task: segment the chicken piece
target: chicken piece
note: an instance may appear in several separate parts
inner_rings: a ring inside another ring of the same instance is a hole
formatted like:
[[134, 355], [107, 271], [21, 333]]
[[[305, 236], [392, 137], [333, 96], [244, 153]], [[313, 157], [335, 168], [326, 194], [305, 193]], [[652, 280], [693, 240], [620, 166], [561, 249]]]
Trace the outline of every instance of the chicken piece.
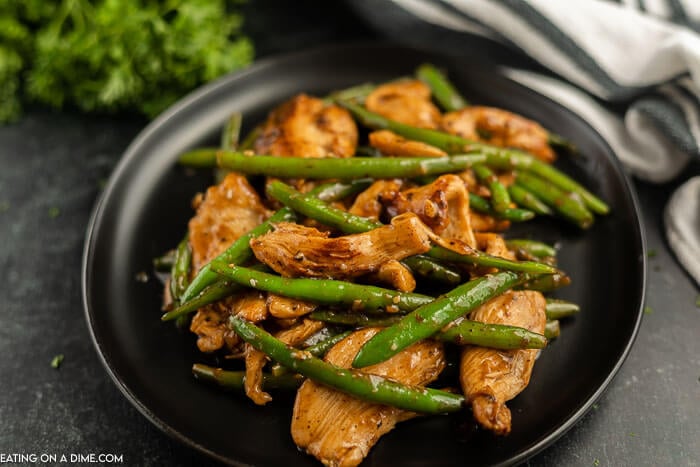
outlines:
[[392, 260], [383, 264], [376, 273], [376, 277], [379, 282], [388, 284], [393, 288], [402, 292], [413, 292], [416, 286], [416, 282], [411, 270], [396, 260]]
[[363, 233], [330, 238], [328, 233], [314, 228], [283, 222], [276, 224], [274, 230], [251, 240], [250, 244], [254, 254], [261, 261], [283, 276], [288, 277], [317, 277], [339, 279], [348, 279], [378, 270], [383, 264], [391, 260], [398, 260], [428, 251], [430, 247], [431, 232], [415, 215], [409, 214], [392, 219], [392, 223]]
[[282, 319], [295, 318], [305, 315], [313, 311], [317, 306], [316, 304], [301, 300], [272, 294], [268, 294], [267, 303], [268, 310], [271, 316]]
[[[220, 254], [242, 235], [261, 223], [269, 216], [269, 212], [263, 205], [257, 193], [250, 185], [245, 177], [232, 171], [219, 184], [209, 188], [204, 196], [196, 199], [196, 213], [189, 223], [189, 240], [192, 251], [192, 270], [196, 271]], [[203, 352], [214, 352], [225, 345], [232, 350], [239, 342], [237, 337], [227, 327], [227, 320], [231, 313], [246, 310], [246, 313], [261, 313], [260, 308], [246, 302], [250, 297], [245, 293], [240, 300], [232, 298], [204, 307], [197, 312], [191, 323], [190, 330], [198, 336], [197, 346]]]
[[[292, 437], [299, 448], [314, 456], [325, 465], [343, 467], [357, 466], [382, 435], [390, 431], [399, 422], [411, 418], [417, 414], [388, 406], [366, 402], [307, 379], [298, 391], [294, 406], [291, 428]], [[363, 368], [363, 372], [386, 377], [406, 384], [423, 386], [436, 379], [445, 366], [445, 358], [442, 346], [438, 341], [424, 340], [404, 350], [385, 362]], [[378, 332], [379, 328], [366, 328], [355, 332], [334, 346], [328, 353], [324, 360], [341, 367], [349, 368], [354, 357], [362, 345]]]
[[349, 157], [353, 155], [357, 146], [358, 133], [356, 125], [348, 111], [336, 105], [327, 105], [320, 99], [303, 94], [299, 94], [272, 111], [263, 125], [260, 136], [255, 140], [254, 147], [255, 153], [279, 156], [293, 156], [314, 158], [333, 157]]
[[[511, 413], [505, 403], [515, 397], [528, 385], [538, 349], [510, 350], [498, 350], [466, 345], [462, 352], [460, 366], [460, 381], [467, 402], [471, 404], [474, 417], [481, 426], [499, 435], [507, 435], [511, 429]], [[545, 300], [541, 293], [534, 291], [510, 291], [493, 299], [471, 312], [470, 319], [487, 323], [518, 326], [542, 334], [546, 325]]]
[[240, 341], [237, 335], [229, 329], [227, 322], [230, 315], [235, 314], [242, 316], [252, 322], [258, 322], [264, 320], [267, 316], [267, 309], [265, 295], [253, 290], [233, 297], [229, 297], [219, 302], [208, 305], [199, 309], [193, 318], [190, 327], [190, 331], [198, 335], [197, 346], [201, 352], [211, 352], [221, 349], [225, 344], [228, 349], [233, 351], [238, 345]]
[[271, 395], [262, 389], [263, 377], [263, 369], [267, 362], [267, 356], [262, 352], [252, 347], [250, 344], [246, 343], [244, 352], [245, 356], [245, 369], [244, 388], [246, 396], [252, 400], [257, 405], [264, 405], [272, 400]]
[[548, 144], [549, 136], [548, 132], [536, 122], [499, 108], [479, 106], [472, 106], [452, 112], [446, 113], [442, 119], [442, 130], [466, 138], [479, 141], [498, 146], [517, 148], [528, 152], [546, 162], [552, 162], [557, 156]]
[[511, 250], [507, 248], [505, 241], [501, 235], [494, 233], [485, 232], [475, 233], [478, 249], [485, 252], [490, 255], [505, 258], [511, 260], [516, 260], [515, 254]]
[[350, 213], [360, 216], [372, 218], [378, 220], [382, 214], [383, 206], [380, 200], [384, 197], [392, 197], [396, 195], [403, 183], [401, 179], [394, 179], [390, 180], [377, 180], [369, 187], [357, 196], [353, 204], [349, 210]]
[[434, 129], [439, 127], [441, 119], [440, 110], [432, 103], [430, 88], [422, 82], [417, 80], [402, 80], [379, 86], [366, 97], [365, 104], [366, 108], [389, 119], [413, 126]]
[[[247, 396], [257, 405], [263, 405], [272, 400], [271, 395], [263, 390], [262, 386], [263, 380], [263, 369], [267, 362], [267, 356], [262, 352], [253, 348], [250, 344], [245, 344], [245, 370], [244, 389]], [[324, 323], [312, 320], [303, 320], [302, 322], [275, 334], [276, 338], [289, 345], [295, 347], [299, 345], [322, 328]]]
[[492, 231], [501, 232], [507, 230], [510, 226], [510, 221], [503, 219], [497, 219], [494, 217], [487, 214], [479, 213], [472, 210], [470, 213], [470, 223], [474, 232], [494, 232]]
[[274, 336], [281, 341], [291, 346], [296, 347], [301, 344], [314, 334], [324, 327], [324, 323], [319, 321], [308, 319], [301, 320], [302, 321], [287, 329], [280, 331]]
[[387, 210], [391, 216], [407, 212], [415, 213], [421, 220], [443, 239], [450, 240], [457, 240], [473, 248], [476, 243], [473, 235], [470, 218], [469, 196], [463, 181], [456, 175], [449, 174], [438, 177], [434, 182], [427, 185], [394, 193], [394, 198], [384, 196], [383, 200], [387, 205]]
[[434, 146], [421, 142], [407, 139], [396, 134], [388, 130], [378, 130], [369, 134], [369, 142], [371, 146], [376, 148], [381, 151], [384, 155], [402, 157], [443, 157], [448, 155], [446, 152]]
[[242, 235], [261, 223], [270, 215], [269, 211], [264, 207], [257, 193], [250, 185], [245, 177], [237, 173], [233, 172], [228, 174], [220, 184], [210, 187], [197, 207], [195, 216], [189, 221], [189, 240], [192, 251], [192, 265], [193, 271], [197, 271], [204, 265], [220, 254]]

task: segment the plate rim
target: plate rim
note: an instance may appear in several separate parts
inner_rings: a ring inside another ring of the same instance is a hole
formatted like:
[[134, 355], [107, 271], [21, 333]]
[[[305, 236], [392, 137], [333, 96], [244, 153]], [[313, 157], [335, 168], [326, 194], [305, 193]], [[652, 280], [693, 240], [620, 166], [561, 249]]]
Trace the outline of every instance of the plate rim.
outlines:
[[[242, 466], [249, 465], [218, 453], [195, 441], [190, 437], [172, 427], [141, 402], [117, 373], [96, 335], [94, 311], [90, 304], [90, 279], [88, 272], [96, 250], [95, 241], [96, 229], [104, 214], [104, 205], [114, 190], [117, 182], [141, 149], [155, 133], [171, 119], [204, 97], [249, 75], [264, 72], [265, 68], [275, 65], [279, 62], [316, 54], [363, 48], [394, 48], [409, 52], [417, 52], [459, 61], [459, 55], [442, 53], [429, 48], [407, 46], [391, 41], [362, 41], [337, 42], [292, 52], [275, 54], [257, 60], [248, 68], [227, 74], [211, 82], [201, 85], [177, 101], [143, 128], [122, 153], [105, 186], [94, 203], [86, 229], [81, 265], [81, 299], [89, 334], [100, 361], [110, 378], [127, 400], [150, 422], [164, 433], [181, 443], [227, 465]], [[583, 118], [570, 109], [550, 98], [517, 82], [499, 71], [499, 65], [485, 60], [484, 68], [491, 68], [512, 85], [564, 109], [572, 118], [577, 119], [597, 135], [607, 151], [612, 155], [611, 162], [620, 177], [625, 193], [630, 199], [633, 208], [634, 226], [641, 248], [641, 269], [639, 303], [632, 332], [621, 354], [606, 377], [584, 404], [563, 423], [538, 442], [498, 465], [513, 465], [526, 461], [553, 444], [577, 424], [606, 391], [626, 360], [637, 338], [643, 317], [643, 308], [646, 297], [648, 273], [647, 240], [638, 198], [629, 174], [605, 138]]]

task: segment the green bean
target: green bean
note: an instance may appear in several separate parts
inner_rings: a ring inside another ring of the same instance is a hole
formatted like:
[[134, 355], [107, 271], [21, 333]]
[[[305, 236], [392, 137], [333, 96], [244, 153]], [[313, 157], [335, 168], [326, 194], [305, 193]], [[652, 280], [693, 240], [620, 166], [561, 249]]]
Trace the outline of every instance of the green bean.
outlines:
[[[306, 347], [303, 351], [309, 352], [312, 356], [323, 358], [328, 351], [339, 342], [350, 335], [353, 331], [347, 331], [331, 336], [313, 345]], [[278, 363], [272, 365], [270, 370], [271, 374], [276, 376], [289, 372], [289, 370]]]
[[509, 193], [513, 201], [517, 204], [539, 215], [552, 215], [553, 211], [535, 195], [521, 186], [516, 184], [512, 184], [508, 188]]
[[405, 385], [377, 375], [369, 375], [356, 370], [341, 368], [286, 345], [253, 324], [238, 316], [230, 316], [229, 323], [236, 334], [253, 347], [263, 352], [271, 358], [292, 370], [322, 384], [371, 402], [393, 406], [401, 409], [423, 413], [443, 413], [461, 411], [464, 405], [464, 398], [460, 395], [430, 388]]
[[171, 269], [175, 261], [175, 249], [173, 249], [168, 251], [162, 255], [153, 259], [153, 266], [155, 270], [162, 272], [170, 272]]
[[453, 324], [448, 328], [439, 332], [436, 336], [440, 340], [461, 345], [471, 345], [499, 349], [520, 349], [545, 348], [548, 340], [542, 335], [520, 327], [505, 325], [484, 323], [465, 319]]
[[543, 275], [533, 278], [522, 284], [521, 288], [527, 290], [536, 290], [544, 293], [553, 291], [566, 286], [570, 285], [571, 281], [570, 277], [561, 271], [556, 272], [555, 274]]
[[553, 147], [561, 148], [573, 154], [578, 152], [577, 148], [574, 143], [573, 143], [562, 136], [551, 132], [548, 132], [548, 144]]
[[583, 229], [587, 229], [593, 224], [594, 218], [593, 214], [589, 211], [577, 195], [567, 192], [565, 192], [541, 178], [526, 172], [518, 172], [516, 180], [517, 184], [522, 186], [536, 195], [563, 217]]
[[496, 256], [489, 255], [475, 249], [471, 249], [468, 253], [463, 254], [438, 246], [434, 246], [425, 254], [432, 258], [450, 263], [458, 263], [468, 264], [476, 266], [489, 267], [512, 271], [529, 273], [537, 275], [542, 274], [554, 274], [558, 271], [555, 267], [542, 263], [530, 261], [513, 261]]
[[[250, 247], [250, 240], [270, 231], [273, 225], [280, 222], [292, 222], [297, 219], [294, 213], [290, 208], [282, 208], [261, 224], [239, 238], [228, 248], [216, 258], [226, 263], [243, 264], [254, 256]], [[310, 192], [308, 196], [317, 196], [321, 199], [333, 201], [344, 198], [364, 189], [370, 184], [372, 180], [363, 179], [345, 183], [331, 183], [320, 185]], [[219, 276], [211, 271], [209, 265], [204, 265], [183, 295], [183, 300], [189, 300], [210, 284], [217, 280]]]
[[284, 178], [325, 179], [332, 178], [344, 180], [368, 177], [373, 178], [409, 178], [425, 175], [448, 173], [463, 170], [485, 160], [485, 156], [480, 154], [465, 154], [446, 157], [402, 157], [380, 158], [327, 158], [279, 157], [263, 155], [248, 156], [241, 152], [225, 151], [214, 149], [196, 149], [182, 156], [183, 158], [209, 160], [213, 157], [217, 158], [219, 166], [250, 175], [266, 175]]
[[331, 336], [319, 342], [304, 349], [306, 351], [317, 357], [322, 357], [334, 346], [339, 342], [350, 335], [353, 331], [346, 331]]
[[[465, 319], [454, 323], [447, 328], [437, 332], [434, 337], [442, 341], [453, 343], [459, 345], [476, 345], [489, 348], [506, 349], [545, 348], [547, 341], [544, 336], [520, 327], [484, 323]], [[310, 318], [335, 324], [368, 327], [384, 327], [392, 325], [398, 322], [403, 316], [394, 314], [371, 315], [354, 312], [341, 312], [325, 310], [319, 310], [311, 313]]]
[[172, 298], [175, 302], [179, 302], [188, 285], [190, 268], [191, 267], [192, 253], [189, 243], [189, 236], [185, 234], [185, 236], [178, 245], [174, 262], [171, 268], [170, 283], [170, 290]]
[[228, 119], [222, 131], [220, 145], [222, 149], [232, 150], [238, 147], [242, 122], [242, 114], [239, 112], [234, 112]]
[[512, 272], [505, 271], [481, 277], [463, 284], [433, 301], [404, 316], [399, 322], [381, 331], [370, 339], [359, 351], [353, 361], [353, 366], [357, 368], [375, 364], [386, 360], [412, 344], [433, 335], [449, 323], [466, 314], [473, 309], [521, 282], [525, 279], [524, 275], [519, 275]]
[[492, 212], [490, 203], [484, 198], [474, 193], [469, 192], [469, 196], [470, 204], [470, 208], [478, 212], [486, 214], [490, 214]]
[[459, 93], [444, 75], [441, 71], [431, 64], [422, 64], [416, 71], [416, 77], [427, 84], [430, 88], [434, 97], [445, 111], [455, 111], [468, 106], [469, 104]]
[[542, 242], [528, 239], [509, 239], [505, 241], [507, 247], [512, 250], [522, 250], [537, 258], [556, 257], [556, 250], [554, 247]]
[[519, 169], [519, 172], [526, 171], [530, 172], [546, 180], [562, 191], [574, 193], [582, 199], [586, 207], [596, 214], [606, 215], [610, 209], [607, 204], [584, 188], [580, 184], [558, 170], [552, 165], [545, 163], [530, 155], [519, 151], [511, 151], [499, 150], [499, 148], [488, 148], [480, 147], [481, 152], [487, 156], [487, 164], [498, 169], [506, 170]]
[[452, 285], [456, 285], [462, 282], [461, 274], [456, 269], [440, 263], [434, 259], [421, 254], [403, 259], [401, 262], [410, 269], [413, 273], [421, 276], [425, 278]]
[[372, 83], [364, 83], [352, 87], [332, 92], [325, 100], [329, 103], [333, 103], [337, 100], [351, 100], [363, 102], [366, 98], [377, 86]]
[[[293, 188], [279, 181], [275, 181], [267, 185], [267, 194], [296, 211], [308, 217], [346, 233], [357, 233], [366, 232], [383, 225], [375, 220], [354, 215], [342, 210], [333, 207], [311, 196], [300, 193]], [[467, 254], [458, 253], [439, 246], [434, 246], [425, 254], [432, 258], [449, 262], [462, 263], [520, 271], [536, 274], [550, 274], [556, 272], [556, 269], [548, 265], [534, 262], [517, 262], [486, 254], [474, 249]]]
[[178, 307], [160, 316], [162, 321], [170, 321], [174, 319], [178, 319], [191, 313], [206, 305], [210, 304], [237, 293], [243, 290], [238, 285], [223, 281], [217, 281], [207, 286], [194, 297], [182, 302]]
[[304, 300], [324, 305], [344, 305], [358, 311], [392, 309], [409, 311], [432, 301], [432, 297], [420, 294], [403, 292], [378, 287], [335, 280], [304, 278], [286, 278], [239, 266], [231, 265], [216, 260], [211, 263], [212, 271], [217, 272], [228, 280], [243, 286], [274, 293], [282, 296]]
[[580, 312], [580, 308], [578, 304], [564, 300], [551, 298], [547, 298], [546, 303], [546, 314], [548, 320], [557, 320], [563, 318], [572, 316]]
[[544, 336], [549, 340], [557, 339], [560, 335], [560, 322], [557, 320], [548, 320], [546, 324], [545, 329]]
[[358, 146], [355, 153], [354, 157], [365, 157], [374, 158], [385, 157], [380, 150], [374, 147], [370, 146]]
[[[234, 112], [227, 121], [221, 133], [220, 144], [221, 149], [228, 150], [236, 150], [238, 147], [243, 116], [240, 112]], [[226, 169], [218, 168], [215, 171], [215, 179], [216, 183], [220, 183], [230, 171]]]
[[469, 192], [470, 206], [474, 211], [490, 215], [500, 219], [508, 220], [514, 222], [523, 222], [531, 219], [535, 217], [535, 213], [529, 210], [514, 208], [508, 208], [504, 211], [500, 213], [494, 211], [491, 207], [490, 203], [484, 198], [474, 193]]
[[350, 110], [365, 126], [376, 129], [388, 129], [406, 138], [427, 143], [451, 153], [476, 152], [483, 154], [487, 159], [486, 164], [494, 168], [505, 170], [510, 170], [516, 168], [530, 171], [549, 181], [561, 189], [578, 194], [584, 201], [587, 207], [597, 214], [606, 214], [610, 211], [606, 203], [591, 193], [578, 183], [555, 168], [522, 151], [508, 148], [501, 148], [473, 141], [454, 135], [434, 130], [415, 127], [391, 120], [367, 110], [362, 106], [346, 101], [337, 101], [343, 106]]
[[505, 210], [510, 208], [511, 199], [507, 189], [499, 180], [493, 171], [483, 164], [475, 164], [472, 168], [478, 180], [489, 188], [491, 195], [491, 205], [494, 211], [498, 213], [503, 213]]
[[182, 165], [197, 168], [215, 168], [217, 165], [217, 161], [216, 152], [197, 150], [192, 150], [180, 155], [178, 161]]
[[354, 312], [348, 313], [329, 310], [315, 310], [308, 316], [315, 320], [333, 324], [367, 327], [385, 327], [394, 324], [402, 317], [394, 313], [388, 314], [387, 313], [371, 315]]
[[[193, 376], [197, 379], [213, 383], [227, 390], [243, 390], [245, 379], [245, 371], [230, 371], [217, 368], [202, 364], [194, 364], [192, 367]], [[303, 377], [297, 374], [291, 373], [279, 374], [281, 375], [264, 374], [262, 386], [264, 390], [273, 390], [277, 389], [288, 390], [294, 390], [298, 388], [303, 381]]]
[[237, 148], [241, 151], [247, 151], [253, 149], [254, 144], [255, 142], [262, 132], [262, 125], [258, 125], [252, 129], [241, 142]]

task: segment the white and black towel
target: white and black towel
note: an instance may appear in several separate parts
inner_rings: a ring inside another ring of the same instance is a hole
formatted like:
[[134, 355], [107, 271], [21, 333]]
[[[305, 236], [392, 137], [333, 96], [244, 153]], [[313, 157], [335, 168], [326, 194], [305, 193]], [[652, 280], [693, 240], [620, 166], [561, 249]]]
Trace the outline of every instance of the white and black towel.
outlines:
[[[353, 0], [357, 9], [380, 29], [396, 40], [424, 47], [431, 43], [449, 47], [452, 54], [462, 45], [474, 44], [475, 38], [499, 45], [501, 54], [517, 67], [504, 69], [509, 77], [561, 103], [580, 115], [604, 137], [630, 172], [643, 180], [662, 183], [679, 177], [691, 158], [700, 156], [700, 0], [468, 0]], [[690, 274], [700, 283], [700, 175], [685, 182], [667, 205], [665, 220], [669, 244]], [[525, 66], [519, 67], [519, 57]]]

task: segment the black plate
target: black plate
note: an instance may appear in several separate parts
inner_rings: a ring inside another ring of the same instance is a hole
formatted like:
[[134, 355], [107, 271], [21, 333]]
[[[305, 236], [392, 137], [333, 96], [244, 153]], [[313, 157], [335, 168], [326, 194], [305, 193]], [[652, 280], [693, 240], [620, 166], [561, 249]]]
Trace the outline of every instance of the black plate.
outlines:
[[315, 459], [296, 450], [289, 433], [292, 399], [284, 396], [263, 408], [195, 381], [190, 374], [191, 363], [201, 361], [191, 336], [159, 321], [161, 288], [153, 276], [146, 284], [136, 279], [140, 271], [151, 272], [151, 259], [177, 244], [186, 228], [192, 195], [206, 187], [211, 177], [200, 172], [194, 176], [176, 165], [176, 158], [183, 150], [216, 142], [221, 125], [232, 111], [243, 112], [247, 124], [261, 120], [269, 109], [299, 91], [317, 95], [366, 81], [378, 82], [409, 73], [419, 64], [427, 60], [449, 69], [450, 77], [472, 102], [502, 106], [535, 119], [575, 142], [584, 156], [560, 159], [556, 164], [610, 202], [612, 215], [599, 219], [591, 230], [583, 233], [559, 221], [535, 221], [519, 233], [561, 245], [560, 266], [572, 275], [574, 283], [558, 295], [581, 304], [583, 314], [563, 325], [562, 336], [541, 355], [528, 388], [509, 404], [513, 413], [513, 431], [509, 437], [497, 438], [475, 429], [468, 415], [427, 417], [400, 424], [371, 450], [365, 465], [451, 465], [508, 464], [524, 460], [550, 444], [574, 424], [600, 395], [625, 359], [638, 329], [645, 279], [644, 242], [634, 196], [625, 175], [609, 147], [591, 127], [563, 107], [500, 76], [496, 70], [395, 46], [356, 45], [332, 47], [261, 61], [246, 71], [224, 78], [193, 93], [149, 125], [126, 151], [95, 209], [85, 245], [83, 286], [86, 314], [96, 347], [109, 373], [125, 396], [154, 424], [172, 436], [223, 461], [242, 466], [317, 465]]

